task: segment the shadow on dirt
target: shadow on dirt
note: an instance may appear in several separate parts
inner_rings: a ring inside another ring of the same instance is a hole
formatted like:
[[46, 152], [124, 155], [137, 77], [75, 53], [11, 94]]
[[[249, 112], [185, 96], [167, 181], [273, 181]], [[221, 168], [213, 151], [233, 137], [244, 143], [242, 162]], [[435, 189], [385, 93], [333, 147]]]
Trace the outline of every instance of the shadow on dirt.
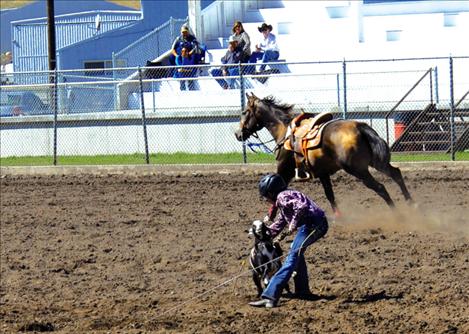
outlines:
[[331, 301], [337, 299], [337, 296], [333, 295], [320, 295], [314, 294], [304, 295], [298, 296], [293, 293], [287, 293], [281, 296], [284, 297], [288, 299], [296, 299], [300, 300], [313, 301], [326, 300]]
[[386, 300], [395, 299], [397, 300], [403, 298], [403, 292], [401, 292], [394, 296], [386, 294], [386, 290], [385, 292], [384, 290], [377, 293], [369, 294], [365, 295], [362, 297], [358, 299], [349, 298], [344, 301], [346, 303], [354, 303], [358, 304], [374, 302], [382, 300]]

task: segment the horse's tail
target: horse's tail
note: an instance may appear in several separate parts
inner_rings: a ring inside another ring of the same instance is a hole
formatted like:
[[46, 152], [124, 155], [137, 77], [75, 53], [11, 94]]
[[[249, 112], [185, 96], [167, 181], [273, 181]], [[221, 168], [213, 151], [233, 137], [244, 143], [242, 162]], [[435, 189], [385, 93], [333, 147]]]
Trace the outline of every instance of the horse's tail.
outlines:
[[371, 166], [379, 170], [388, 166], [390, 162], [390, 152], [389, 147], [385, 141], [385, 140], [381, 138], [375, 130], [367, 124], [361, 122], [357, 124], [357, 127], [360, 132], [367, 140], [369, 144], [372, 154], [372, 159]]

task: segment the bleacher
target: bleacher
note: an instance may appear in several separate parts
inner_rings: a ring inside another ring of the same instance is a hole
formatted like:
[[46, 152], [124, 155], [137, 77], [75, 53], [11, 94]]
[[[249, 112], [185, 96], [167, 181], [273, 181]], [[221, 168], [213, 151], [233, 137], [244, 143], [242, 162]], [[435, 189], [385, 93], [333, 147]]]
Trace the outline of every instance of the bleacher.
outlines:
[[[459, 43], [455, 50], [453, 40], [460, 35], [454, 30], [434, 21], [442, 14], [429, 9], [427, 14], [409, 12], [398, 15], [383, 16], [378, 12], [386, 7], [382, 4], [365, 6], [360, 1], [331, 1], [325, 2], [307, 1], [261, 1], [262, 8], [251, 8], [231, 18], [242, 20], [246, 32], [250, 35], [252, 49], [261, 37], [257, 28], [264, 22], [271, 24], [280, 48], [281, 73], [273, 75], [263, 83], [253, 78], [247, 78], [247, 90], [253, 90], [260, 96], [273, 94], [286, 102], [307, 105], [313, 108], [317, 105], [337, 105], [338, 96], [342, 83], [338, 83], [338, 77], [343, 74], [341, 60], [434, 57], [446, 57], [453, 52], [469, 52], [467, 44]], [[348, 73], [352, 71], [350, 83], [350, 103], [353, 108], [362, 108], [361, 101], [369, 108], [374, 106], [368, 101], [371, 95], [376, 102], [393, 103], [405, 92], [404, 88], [392, 89], [406, 80], [410, 86], [415, 82], [414, 78], [430, 67], [435, 66], [435, 62], [422, 60], [403, 64], [399, 70], [388, 63], [355, 63], [348, 66]], [[145, 92], [145, 107], [156, 110], [160, 108], [199, 108], [230, 105], [240, 106], [239, 90], [225, 91], [204, 70], [205, 76], [197, 77], [199, 91], [180, 91], [177, 79], [162, 80], [160, 90]], [[218, 0], [203, 11], [204, 35], [197, 38], [208, 46], [206, 62], [213, 66], [219, 66], [221, 57], [225, 54], [232, 23], [228, 19], [239, 9], [225, 1], [223, 8]], [[416, 37], [432, 23], [432, 44], [423, 37], [423, 43]], [[469, 12], [461, 12], [459, 22], [468, 26]], [[388, 34], [403, 28], [400, 39]], [[389, 79], [385, 71], [403, 72]], [[390, 84], [388, 92], [383, 93], [382, 84]], [[226, 17], [214, 15], [224, 8]], [[318, 65], [304, 64], [300, 62], [318, 62]], [[138, 104], [129, 104], [128, 108], [135, 108]], [[415, 72], [407, 75], [408, 68]], [[332, 59], [338, 62], [328, 64]]]

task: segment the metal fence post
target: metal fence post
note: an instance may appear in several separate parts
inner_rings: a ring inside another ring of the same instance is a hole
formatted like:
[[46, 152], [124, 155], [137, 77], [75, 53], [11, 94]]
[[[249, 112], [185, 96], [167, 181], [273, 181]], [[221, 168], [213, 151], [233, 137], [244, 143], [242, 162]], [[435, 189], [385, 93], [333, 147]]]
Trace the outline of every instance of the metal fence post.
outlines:
[[[241, 111], [242, 113], [245, 107], [245, 87], [244, 76], [243, 78], [241, 63], [238, 64], [240, 83], [240, 101]], [[243, 163], [247, 163], [246, 143], [246, 142], [243, 138], [242, 145], [243, 159]]]
[[434, 68], [435, 86], [435, 103], [438, 104], [439, 102], [439, 92], [438, 75], [438, 68], [436, 65]]
[[149, 152], [148, 145], [147, 128], [146, 123], [145, 108], [144, 104], [143, 87], [142, 74], [141, 67], [138, 67], [139, 78], [140, 92], [140, 101], [142, 116], [142, 122], [144, 138], [145, 154], [145, 159], [147, 164], [149, 164]]
[[174, 36], [174, 25], [175, 25], [173, 17], [170, 17], [170, 41], [174, 41], [175, 37]]
[[341, 100], [340, 97], [340, 76], [338, 73], [336, 76], [337, 95], [337, 104], [340, 111]]
[[56, 166], [57, 164], [57, 112], [58, 114], [57, 107], [57, 94], [58, 88], [57, 77], [58, 79], [57, 69], [54, 69], [54, 76], [53, 78], [54, 82], [53, 91], [51, 95], [52, 99], [51, 101], [53, 113], [54, 113], [53, 126], [53, 165]]
[[117, 75], [116, 71], [117, 65], [117, 59], [116, 54], [113, 50], [112, 55], [112, 65], [113, 67], [112, 72], [114, 84], [113, 83], [114, 91], [114, 110], [116, 111], [120, 109], [118, 101], [120, 100], [119, 92], [118, 88], [118, 84], [114, 83], [117, 81]]
[[454, 113], [454, 92], [453, 71], [453, 59], [451, 55], [449, 58], [449, 69], [450, 91], [450, 140], [451, 160], [455, 162], [455, 146], [454, 148], [455, 140], [455, 134]]
[[346, 72], [346, 62], [344, 58], [342, 68], [343, 66], [343, 95], [344, 93], [343, 102], [344, 106], [343, 111], [343, 118], [346, 119], [347, 117], [347, 91]]
[[433, 69], [431, 68], [429, 75], [429, 82], [430, 98], [430, 102], [432, 105], [434, 100], [433, 97]]
[[153, 108], [153, 112], [156, 113], [156, 107], [155, 90], [155, 83], [153, 78], [151, 83], [152, 91], [152, 98]]

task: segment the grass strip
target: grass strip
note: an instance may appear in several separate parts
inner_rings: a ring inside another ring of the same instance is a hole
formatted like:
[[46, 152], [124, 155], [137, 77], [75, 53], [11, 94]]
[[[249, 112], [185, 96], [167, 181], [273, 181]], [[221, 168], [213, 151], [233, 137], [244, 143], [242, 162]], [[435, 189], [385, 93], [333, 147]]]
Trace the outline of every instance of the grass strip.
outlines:
[[[171, 154], [150, 154], [150, 164], [237, 164], [245, 162], [241, 153], [224, 153], [202, 154], [177, 153]], [[129, 155], [107, 155], [85, 156], [61, 156], [57, 157], [57, 165], [127, 165], [144, 164], [146, 163], [144, 154], [131, 154]], [[42, 166], [53, 165], [53, 156], [30, 156], [28, 157], [12, 157], [0, 158], [0, 166]], [[399, 162], [451, 161], [451, 155], [444, 153], [416, 153], [412, 154], [406, 153], [397, 153], [392, 155], [392, 162]], [[247, 163], [274, 163], [275, 159], [272, 154], [262, 153], [247, 153]], [[469, 161], [469, 152], [456, 152], [456, 161]]]

